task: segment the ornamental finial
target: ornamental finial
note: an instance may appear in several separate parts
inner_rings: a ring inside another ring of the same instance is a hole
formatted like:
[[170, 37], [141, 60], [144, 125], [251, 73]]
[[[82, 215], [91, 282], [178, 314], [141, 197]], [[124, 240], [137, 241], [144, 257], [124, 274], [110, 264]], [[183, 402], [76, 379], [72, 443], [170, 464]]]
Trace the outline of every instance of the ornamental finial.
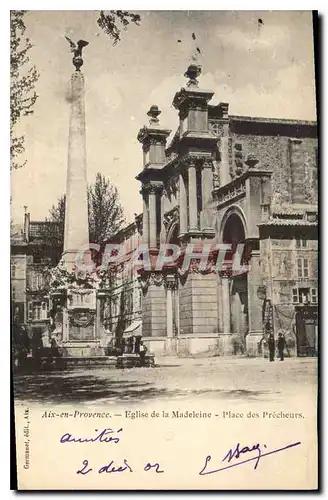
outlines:
[[249, 154], [245, 163], [250, 169], [254, 168], [259, 162], [259, 161], [254, 154]]
[[187, 83], [187, 86], [194, 86], [198, 87], [198, 82], [197, 78], [201, 73], [202, 69], [200, 65], [196, 64], [190, 64], [187, 70], [184, 74], [185, 77], [190, 79]]
[[161, 110], [159, 109], [157, 105], [152, 105], [147, 113], [148, 116], [150, 117], [149, 124], [152, 125], [158, 124], [159, 122], [158, 116], [161, 114]]

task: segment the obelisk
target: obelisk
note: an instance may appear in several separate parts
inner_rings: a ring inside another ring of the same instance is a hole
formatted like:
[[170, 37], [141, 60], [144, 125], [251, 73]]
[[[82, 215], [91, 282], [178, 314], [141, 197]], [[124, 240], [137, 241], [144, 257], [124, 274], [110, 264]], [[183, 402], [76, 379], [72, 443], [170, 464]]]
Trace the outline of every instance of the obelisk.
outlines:
[[[76, 44], [68, 39], [71, 46], [71, 51], [74, 53], [73, 62], [75, 69], [71, 77], [71, 106], [69, 128], [67, 175], [64, 243], [62, 259], [63, 265], [68, 271], [72, 272], [76, 265], [76, 259], [78, 252], [87, 246], [89, 242], [88, 215], [87, 184], [86, 134], [85, 119], [84, 88], [84, 78], [80, 69], [83, 64], [82, 55], [82, 48], [89, 43], [81, 40]], [[87, 251], [84, 260], [85, 263], [89, 260]]]

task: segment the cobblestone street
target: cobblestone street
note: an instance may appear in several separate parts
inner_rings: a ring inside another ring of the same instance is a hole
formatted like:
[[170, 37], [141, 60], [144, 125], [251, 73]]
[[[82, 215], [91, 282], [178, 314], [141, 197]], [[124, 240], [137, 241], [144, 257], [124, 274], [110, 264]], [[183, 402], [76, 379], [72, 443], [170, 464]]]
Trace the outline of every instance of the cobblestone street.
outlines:
[[287, 359], [283, 362], [276, 361], [271, 364], [267, 359], [249, 358], [204, 358], [200, 359], [172, 358], [156, 358], [157, 367], [153, 368], [137, 368], [121, 370], [112, 368], [80, 369], [62, 372], [44, 372], [37, 374], [16, 374], [14, 378], [15, 396], [17, 402], [61, 404], [105, 404], [148, 403], [152, 401], [185, 401], [189, 399], [199, 403], [205, 400], [224, 401], [236, 404], [248, 402], [261, 402], [287, 404], [295, 400], [306, 401], [308, 397], [316, 397], [317, 358], [297, 358]]

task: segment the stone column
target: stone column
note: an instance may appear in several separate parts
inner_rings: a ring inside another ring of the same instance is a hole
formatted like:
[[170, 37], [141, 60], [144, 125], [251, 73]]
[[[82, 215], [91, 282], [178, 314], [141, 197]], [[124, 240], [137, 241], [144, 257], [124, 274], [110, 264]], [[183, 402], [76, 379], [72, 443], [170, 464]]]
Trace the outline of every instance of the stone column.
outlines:
[[175, 322], [176, 332], [175, 330], [175, 335], [178, 336], [180, 335], [180, 318], [179, 299], [179, 295], [178, 286], [177, 286], [174, 291], [174, 306]]
[[154, 189], [150, 189], [148, 197], [149, 201], [149, 246], [153, 249], [157, 247], [157, 236], [156, 215], [156, 193]]
[[192, 162], [189, 167], [188, 172], [188, 176], [189, 176], [188, 180], [189, 198], [189, 230], [193, 231], [197, 231], [198, 227], [197, 201], [197, 184], [196, 167], [194, 163]]
[[218, 284], [217, 282], [218, 290], [218, 296], [217, 294], [218, 300], [218, 330], [220, 333], [224, 333], [223, 318], [223, 309], [222, 290], [222, 280], [220, 276], [218, 276]]
[[166, 295], [166, 303], [167, 323], [167, 337], [169, 338], [173, 338], [173, 307], [172, 292], [172, 288], [169, 283], [166, 289], [167, 294]]
[[160, 194], [161, 198], [160, 197], [161, 204], [160, 202], [161, 210], [161, 215], [160, 220], [161, 220], [160, 239], [160, 244], [165, 244], [166, 242], [166, 229], [164, 223], [164, 215], [165, 209], [164, 211], [165, 205], [164, 207], [165, 201], [165, 196], [167, 196], [166, 190], [164, 189], [163, 189]]
[[262, 285], [260, 263], [260, 250], [252, 250], [249, 266], [248, 279], [248, 312], [249, 332], [246, 338], [246, 343], [247, 353], [251, 355], [258, 355], [258, 344], [263, 336], [262, 311], [263, 301], [258, 296], [257, 292], [260, 285]]
[[223, 321], [223, 325], [224, 333], [230, 333], [231, 329], [231, 322], [230, 301], [230, 285], [229, 278], [227, 277], [222, 277], [222, 305]]
[[180, 173], [179, 178], [179, 200], [180, 222], [180, 234], [184, 234], [186, 233], [188, 229], [187, 225], [188, 220], [187, 213], [187, 196], [185, 182], [182, 173]]
[[165, 354], [170, 355], [176, 354], [176, 343], [174, 337], [174, 315], [173, 292], [176, 287], [176, 278], [173, 274], [171, 275], [167, 275], [165, 279], [166, 297], [166, 334], [167, 338], [165, 344]]
[[206, 232], [213, 231], [213, 209], [209, 208], [209, 204], [212, 198], [213, 180], [212, 161], [205, 161], [202, 167], [201, 175], [202, 191], [202, 210], [200, 220], [200, 229]]
[[202, 172], [202, 203], [203, 209], [207, 207], [205, 206], [212, 200], [213, 181], [212, 162], [208, 161], [207, 161], [203, 163]]
[[[79, 71], [75, 71], [71, 78], [71, 109], [69, 130], [66, 199], [65, 224], [63, 261], [67, 270], [71, 271], [75, 263], [77, 251], [83, 246], [89, 244], [88, 213], [87, 188], [86, 136], [85, 127], [84, 86], [84, 79], [83, 74]], [[87, 257], [84, 262], [88, 261]]]
[[224, 186], [230, 182], [229, 165], [229, 125], [224, 123], [223, 128], [223, 134], [221, 138], [221, 151], [220, 174], [220, 187]]
[[143, 192], [143, 233], [142, 240], [143, 244], [148, 245], [149, 245], [149, 215], [147, 199], [148, 197], [146, 192]]

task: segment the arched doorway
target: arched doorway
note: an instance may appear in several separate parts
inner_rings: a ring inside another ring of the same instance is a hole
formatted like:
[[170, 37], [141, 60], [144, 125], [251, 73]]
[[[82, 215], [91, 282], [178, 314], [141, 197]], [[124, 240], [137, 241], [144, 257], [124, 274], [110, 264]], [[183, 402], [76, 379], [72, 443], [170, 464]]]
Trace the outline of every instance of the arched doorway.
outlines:
[[[249, 326], [248, 317], [248, 292], [247, 273], [241, 269], [240, 272], [234, 270], [230, 279], [230, 285], [229, 289], [230, 295], [230, 315], [231, 333], [239, 336], [240, 349], [243, 351], [245, 348], [245, 336], [247, 335]], [[223, 243], [231, 244], [231, 250], [227, 252], [225, 260], [232, 262], [239, 244], [245, 244], [245, 230], [243, 222], [240, 216], [232, 211], [226, 220], [223, 229], [222, 237]], [[245, 245], [242, 255], [241, 260], [242, 265], [247, 262], [247, 249]]]

